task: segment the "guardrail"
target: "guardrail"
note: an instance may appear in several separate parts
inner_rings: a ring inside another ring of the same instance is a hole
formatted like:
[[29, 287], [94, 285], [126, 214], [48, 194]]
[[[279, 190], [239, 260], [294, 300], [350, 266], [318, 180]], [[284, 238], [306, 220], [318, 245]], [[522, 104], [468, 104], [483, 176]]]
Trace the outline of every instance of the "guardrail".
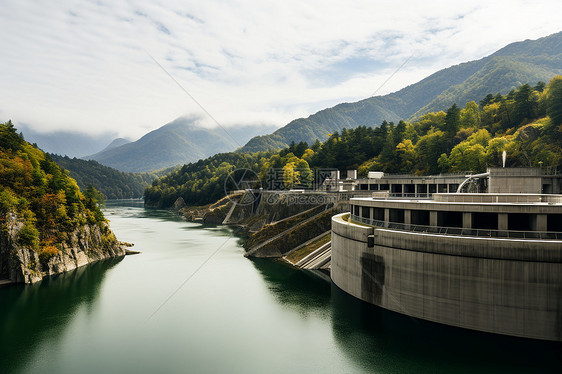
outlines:
[[[405, 174], [395, 173], [397, 174], [389, 173], [384, 173], [384, 176], [380, 179], [391, 178], [395, 178], [420, 179], [420, 178], [427, 179], [432, 179], [448, 177], [464, 177], [468, 175], [474, 174], [472, 171], [459, 171], [461, 172], [447, 173], [430, 175], [418, 176], [410, 174]], [[379, 178], [370, 178], [373, 179], [377, 179]]]
[[[433, 193], [389, 193], [389, 197], [396, 198], [401, 198], [410, 199], [414, 198], [427, 199], [431, 199], [433, 195]], [[377, 191], [372, 191], [375, 192]]]
[[552, 194], [530, 194], [508, 193], [462, 193], [458, 194], [444, 193], [434, 194], [434, 200], [437, 202], [448, 202], [471, 203], [506, 203], [510, 204], [541, 203], [559, 204], [562, 203], [562, 195]]
[[405, 231], [446, 235], [484, 237], [495, 238], [518, 239], [541, 240], [562, 240], [562, 232], [528, 231], [506, 230], [484, 229], [470, 229], [455, 227], [429, 226], [425, 225], [397, 223], [378, 220], [351, 215], [351, 221], [353, 221], [371, 226]]

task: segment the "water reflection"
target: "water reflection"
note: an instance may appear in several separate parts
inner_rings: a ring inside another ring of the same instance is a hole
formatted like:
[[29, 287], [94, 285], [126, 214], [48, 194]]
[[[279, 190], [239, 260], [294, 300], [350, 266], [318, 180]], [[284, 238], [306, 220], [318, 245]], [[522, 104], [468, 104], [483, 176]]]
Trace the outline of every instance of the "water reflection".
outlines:
[[0, 373], [19, 371], [21, 365], [28, 361], [29, 357], [33, 355], [35, 347], [46, 339], [52, 339], [62, 334], [66, 326], [72, 319], [79, 307], [84, 307], [87, 314], [90, 314], [97, 298], [106, 272], [120, 262], [122, 257], [97, 262], [60, 275], [46, 278], [36, 285], [13, 285], [0, 288], [0, 299], [2, 303], [0, 310]]
[[537, 341], [483, 333], [427, 322], [384, 310], [360, 301], [345, 293], [336, 286], [332, 284], [332, 324], [335, 338], [340, 347], [349, 357], [367, 367], [386, 367], [396, 372], [439, 373], [461, 372], [472, 373], [526, 373], [531, 372], [560, 373], [562, 369], [561, 344]]
[[269, 260], [257, 259], [252, 262], [265, 281], [269, 290], [279, 303], [305, 315], [311, 313], [320, 314], [331, 321], [334, 340], [339, 349], [364, 372], [372, 372], [376, 367], [379, 372], [430, 373], [505, 373], [558, 373], [562, 372], [562, 353], [560, 344], [507, 337], [465, 330], [419, 320], [384, 310], [363, 302], [342, 291], [336, 286], [320, 279], [306, 271], [300, 271], [280, 263]]
[[287, 264], [277, 261], [273, 261], [269, 259], [252, 259], [253, 264], [265, 281], [269, 290], [277, 300], [281, 304], [285, 305], [302, 314], [307, 314], [311, 312], [318, 312], [325, 315], [329, 313], [330, 305], [330, 284], [306, 271], [298, 271]]

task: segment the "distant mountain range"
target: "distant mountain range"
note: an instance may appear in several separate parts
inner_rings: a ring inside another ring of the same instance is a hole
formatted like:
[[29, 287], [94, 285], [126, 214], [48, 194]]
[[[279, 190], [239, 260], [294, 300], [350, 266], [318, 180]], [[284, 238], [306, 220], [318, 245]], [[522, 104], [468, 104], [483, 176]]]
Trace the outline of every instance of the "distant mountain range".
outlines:
[[97, 152], [107, 146], [115, 136], [114, 134], [106, 133], [100, 135], [94, 136], [76, 132], [68, 131], [60, 131], [45, 133], [33, 130], [30, 125], [20, 124], [18, 129], [23, 133], [25, 140], [31, 143], [36, 143], [44, 152], [65, 155], [72, 157], [82, 157]]
[[353, 103], [344, 103], [320, 111], [306, 118], [296, 119], [269, 135], [253, 137], [239, 152], [253, 152], [287, 147], [292, 141], [296, 142], [305, 141], [311, 144], [318, 139], [322, 141], [328, 138], [328, 134], [347, 128], [353, 128], [363, 125], [369, 126], [378, 125], [384, 120], [391, 121], [414, 119], [430, 111], [445, 110], [455, 103], [460, 106], [471, 100], [479, 100], [487, 94], [506, 93], [512, 89], [526, 83], [533, 85], [540, 81], [548, 82], [551, 78], [562, 73], [562, 32], [535, 40], [529, 40], [513, 43], [482, 59], [453, 66], [435, 73], [428, 77], [397, 92], [382, 96], [373, 97]]
[[245, 143], [252, 137], [259, 134], [264, 134], [276, 128], [272, 126], [249, 126], [205, 128], [200, 126], [197, 118], [181, 117], [147, 134], [136, 141], [120, 144], [116, 140], [102, 151], [92, 155], [83, 157], [85, 159], [95, 160], [104, 165], [126, 172], [139, 172], [154, 171], [173, 166], [192, 162], [203, 159], [218, 153], [233, 151]]

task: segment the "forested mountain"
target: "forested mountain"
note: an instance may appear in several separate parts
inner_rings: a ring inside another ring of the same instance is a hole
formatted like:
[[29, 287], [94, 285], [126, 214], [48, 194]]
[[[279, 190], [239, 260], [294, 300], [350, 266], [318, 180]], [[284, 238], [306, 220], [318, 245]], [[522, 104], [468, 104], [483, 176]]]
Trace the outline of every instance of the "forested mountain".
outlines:
[[0, 277], [19, 282], [31, 283], [39, 280], [45, 275], [49, 275], [72, 269], [89, 262], [116, 255], [124, 255], [125, 251], [109, 228], [107, 221], [98, 206], [98, 194], [92, 187], [82, 193], [75, 181], [71, 178], [47, 155], [24, 140], [10, 122], [0, 125]]
[[489, 93], [506, 93], [522, 84], [549, 80], [556, 75], [562, 74], [562, 32], [539, 39], [513, 43], [482, 59], [453, 66], [435, 73], [421, 81], [392, 94], [373, 97], [353, 103], [346, 103], [322, 110], [306, 118], [297, 119], [269, 135], [255, 137], [239, 150], [243, 152], [253, 152], [287, 147], [290, 143], [304, 141], [311, 144], [316, 140], [326, 140], [331, 133], [360, 126], [378, 126], [384, 121], [397, 121], [401, 119], [415, 120], [424, 114], [433, 111], [445, 110], [455, 103], [461, 106], [470, 101], [479, 99]]
[[261, 126], [230, 127], [225, 130], [221, 127], [205, 128], [197, 124], [198, 119], [181, 117], [145, 135], [137, 141], [121, 145], [83, 158], [95, 160], [104, 165], [126, 172], [143, 172], [156, 170], [199, 160], [221, 152], [233, 151], [253, 136], [260, 133], [271, 131], [271, 127]]
[[50, 154], [51, 159], [61, 167], [69, 171], [71, 177], [76, 180], [79, 187], [84, 190], [90, 185], [102, 193], [108, 199], [120, 199], [141, 198], [145, 188], [161, 174], [155, 173], [137, 173], [123, 172], [107, 166], [102, 165], [96, 161], [92, 160], [85, 160]]
[[[421, 175], [463, 171], [482, 172], [489, 166], [501, 166], [501, 155], [504, 150], [507, 154], [507, 166], [540, 166], [562, 170], [562, 76], [557, 76], [547, 85], [543, 81], [533, 85], [524, 84], [505, 95], [491, 93], [480, 98], [479, 103], [472, 101], [461, 107], [453, 104], [446, 111], [430, 112], [411, 122], [401, 121], [396, 123], [384, 121], [378, 128], [364, 126], [335, 132], [323, 143], [317, 141], [311, 146], [305, 142], [293, 143], [287, 148], [275, 153], [257, 153], [251, 154], [231, 153], [219, 155], [187, 165], [155, 181], [145, 192], [145, 203], [150, 206], [169, 207], [181, 196], [188, 205], [206, 204], [223, 196], [237, 177], [229, 178], [229, 173], [249, 169], [258, 175], [262, 188], [279, 189], [298, 187], [305, 188], [312, 186], [314, 169], [358, 169], [360, 176], [366, 176], [368, 171], [383, 171], [389, 173], [413, 173]], [[276, 184], [269, 183], [271, 176], [276, 177]]]
[[243, 175], [245, 170], [259, 170], [261, 164], [271, 156], [272, 152], [259, 152], [252, 154], [246, 154], [233, 152], [214, 155], [206, 159], [185, 165], [154, 181], [151, 186], [146, 189], [144, 194], [145, 204], [150, 207], [161, 208], [168, 208], [172, 206], [179, 196], [183, 197], [184, 201], [191, 205], [201, 205], [213, 202], [224, 196], [226, 190], [236, 190], [241, 188], [233, 183], [236, 179], [229, 177], [239, 169]]

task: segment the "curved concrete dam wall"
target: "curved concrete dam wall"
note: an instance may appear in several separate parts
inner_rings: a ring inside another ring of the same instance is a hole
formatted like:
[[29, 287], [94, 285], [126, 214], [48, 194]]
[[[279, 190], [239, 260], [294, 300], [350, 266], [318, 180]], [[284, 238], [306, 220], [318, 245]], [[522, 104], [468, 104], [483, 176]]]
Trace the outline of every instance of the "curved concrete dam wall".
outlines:
[[332, 245], [331, 276], [334, 283], [343, 290], [360, 299], [386, 309], [418, 318], [459, 327], [494, 333], [545, 340], [562, 341], [562, 241], [496, 239], [425, 234], [377, 228], [349, 223], [342, 218], [345, 214], [332, 217]]

